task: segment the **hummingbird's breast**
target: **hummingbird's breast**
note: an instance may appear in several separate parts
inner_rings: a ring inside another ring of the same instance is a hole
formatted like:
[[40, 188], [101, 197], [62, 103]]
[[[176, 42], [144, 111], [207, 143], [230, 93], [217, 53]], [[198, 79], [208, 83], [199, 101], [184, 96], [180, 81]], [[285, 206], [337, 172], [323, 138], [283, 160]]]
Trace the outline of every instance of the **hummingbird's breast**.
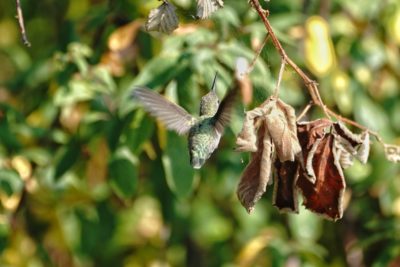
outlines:
[[218, 132], [212, 123], [212, 118], [204, 118], [191, 128], [189, 135], [189, 142], [188, 142], [191, 164], [195, 168], [200, 168], [204, 163], [210, 156], [217, 147], [221, 137], [221, 133]]

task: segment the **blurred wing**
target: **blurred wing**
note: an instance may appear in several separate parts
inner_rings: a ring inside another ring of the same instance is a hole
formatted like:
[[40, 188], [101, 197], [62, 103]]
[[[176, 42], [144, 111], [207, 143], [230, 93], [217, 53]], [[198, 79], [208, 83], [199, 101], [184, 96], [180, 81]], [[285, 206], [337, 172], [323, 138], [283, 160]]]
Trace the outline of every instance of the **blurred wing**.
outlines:
[[168, 129], [176, 131], [180, 135], [188, 132], [190, 128], [195, 122], [195, 118], [192, 116], [185, 110], [179, 106], [171, 102], [160, 95], [148, 89], [142, 88], [136, 88], [133, 92], [133, 96], [141, 102], [145, 110], [158, 119], [163, 122]]
[[225, 97], [222, 101], [218, 109], [218, 110], [213, 119], [214, 120], [214, 124], [216, 128], [219, 133], [222, 133], [225, 127], [229, 122], [231, 118], [231, 114], [233, 110], [235, 101], [238, 94], [238, 88], [236, 85]]

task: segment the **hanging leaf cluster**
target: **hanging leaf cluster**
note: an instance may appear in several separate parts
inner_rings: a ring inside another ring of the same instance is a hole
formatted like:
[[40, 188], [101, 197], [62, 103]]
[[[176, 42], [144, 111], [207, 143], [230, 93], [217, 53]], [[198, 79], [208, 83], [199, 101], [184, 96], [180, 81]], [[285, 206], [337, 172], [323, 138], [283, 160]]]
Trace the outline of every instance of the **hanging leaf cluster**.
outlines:
[[[178, 28], [179, 22], [175, 6], [170, 2], [166, 0], [163, 0], [160, 6], [156, 8], [151, 10], [149, 15], [145, 26], [147, 31], [156, 31], [168, 34], [172, 33], [176, 29]], [[211, 16], [214, 12], [223, 7], [223, 0], [197, 0], [197, 8], [196, 17], [200, 19], [205, 19]]]
[[280, 100], [271, 97], [259, 107], [247, 112], [242, 130], [236, 139], [237, 150], [251, 152], [251, 159], [244, 171], [238, 186], [237, 193], [239, 200], [248, 212], [252, 211], [256, 203], [264, 193], [268, 185], [274, 183], [273, 204], [281, 211], [298, 213], [298, 192], [303, 196], [303, 203], [306, 208], [329, 219], [336, 220], [343, 216], [343, 196], [346, 185], [342, 169], [352, 165], [354, 157], [361, 162], [366, 164], [369, 153], [369, 133], [366, 131], [360, 134], [354, 134], [341, 123], [323, 119], [307, 122], [296, 123], [294, 109]]

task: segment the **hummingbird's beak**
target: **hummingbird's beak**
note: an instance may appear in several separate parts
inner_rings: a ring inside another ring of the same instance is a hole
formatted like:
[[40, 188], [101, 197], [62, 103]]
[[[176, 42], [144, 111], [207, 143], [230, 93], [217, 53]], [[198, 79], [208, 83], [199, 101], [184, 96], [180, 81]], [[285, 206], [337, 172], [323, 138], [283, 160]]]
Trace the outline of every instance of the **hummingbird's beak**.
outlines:
[[212, 90], [215, 94], [216, 90], [216, 82], [218, 74], [218, 72], [216, 72], [215, 77], [214, 77], [211, 89], [211, 92]]

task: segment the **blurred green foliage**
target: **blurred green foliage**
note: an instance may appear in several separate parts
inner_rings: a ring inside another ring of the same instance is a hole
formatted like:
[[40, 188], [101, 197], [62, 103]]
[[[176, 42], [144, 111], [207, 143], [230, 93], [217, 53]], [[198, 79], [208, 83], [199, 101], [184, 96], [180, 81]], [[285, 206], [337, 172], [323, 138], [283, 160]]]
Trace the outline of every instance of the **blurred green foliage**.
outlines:
[[[154, 0], [91, 1], [87, 0], [39, 1], [22, 1], [27, 33], [33, 47], [25, 48], [20, 39], [14, 1], [0, 1], [0, 266], [44, 266], [264, 266], [400, 266], [400, 166], [386, 161], [381, 146], [375, 142], [368, 165], [356, 164], [346, 171], [347, 185], [344, 219], [337, 222], [327, 221], [303, 209], [298, 215], [280, 215], [271, 203], [272, 188], [257, 205], [253, 214], [248, 215], [235, 197], [236, 186], [249, 155], [233, 152], [235, 136], [240, 130], [244, 110], [261, 103], [273, 90], [280, 59], [270, 42], [265, 47], [250, 76], [253, 86], [253, 101], [248, 107], [239, 106], [218, 150], [200, 171], [193, 171], [189, 165], [185, 139], [165, 130], [133, 102], [130, 95], [133, 85], [143, 85], [166, 94], [192, 113], [197, 113], [200, 98], [208, 89], [216, 70], [220, 75], [217, 93], [222, 97], [231, 85], [235, 60], [239, 55], [251, 59], [266, 33], [261, 21], [245, 1], [226, 1], [225, 7], [214, 14], [210, 21], [194, 21], [195, 2], [187, 0], [175, 0], [182, 25], [170, 36], [144, 32], [143, 23], [150, 10], [160, 3]], [[322, 97], [331, 108], [381, 133], [387, 142], [400, 143], [400, 4], [395, 0], [384, 1], [356, 0], [314, 1], [272, 0], [265, 4], [270, 11], [270, 19], [288, 54], [305, 70], [310, 70], [319, 83]], [[304, 86], [293, 71], [287, 70], [283, 78], [282, 98], [300, 111], [309, 98]], [[312, 27], [311, 16], [318, 16], [317, 28]], [[321, 115], [320, 110], [312, 110], [309, 119]]]

